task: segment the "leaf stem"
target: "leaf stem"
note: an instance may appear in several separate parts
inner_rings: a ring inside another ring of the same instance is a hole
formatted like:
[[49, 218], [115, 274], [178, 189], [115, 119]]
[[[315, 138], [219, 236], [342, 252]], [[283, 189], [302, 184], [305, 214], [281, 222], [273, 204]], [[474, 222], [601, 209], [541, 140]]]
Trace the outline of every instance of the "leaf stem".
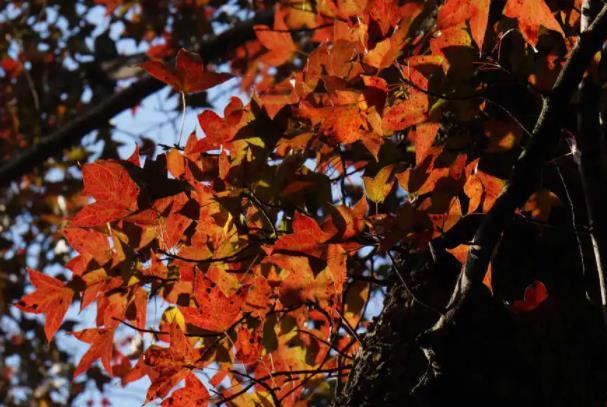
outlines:
[[185, 93], [182, 91], [181, 93], [180, 91], [182, 108], [181, 117], [179, 129], [178, 138], [176, 145], [177, 146], [179, 147], [181, 142], [184, 126], [185, 122], [186, 110], [186, 102]]

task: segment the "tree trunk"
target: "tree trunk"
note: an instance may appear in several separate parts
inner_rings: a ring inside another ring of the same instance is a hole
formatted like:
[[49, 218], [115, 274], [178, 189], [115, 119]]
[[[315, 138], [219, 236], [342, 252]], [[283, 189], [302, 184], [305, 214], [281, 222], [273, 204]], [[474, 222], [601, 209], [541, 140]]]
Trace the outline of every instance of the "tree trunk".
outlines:
[[[549, 299], [537, 310], [522, 314], [512, 313], [483, 287], [469, 296], [457, 325], [450, 326], [438, 336], [423, 334], [436, 321], [436, 314], [414, 300], [408, 290], [402, 285], [395, 285], [388, 293], [383, 311], [374, 321], [357, 356], [347, 381], [334, 406], [437, 406], [471, 404], [498, 406], [598, 406], [605, 398], [606, 361], [600, 307], [587, 302], [581, 283], [574, 234], [563, 239], [563, 230], [537, 231], [537, 226], [522, 222], [517, 222], [505, 232], [494, 257], [495, 276], [511, 271], [507, 278], [516, 280], [520, 274], [536, 276], [540, 274], [552, 289]], [[444, 252], [435, 264], [428, 256], [409, 269], [408, 286], [418, 300], [439, 309], [446, 305], [458, 274], [459, 265]], [[562, 208], [563, 222], [567, 222], [568, 208]], [[425, 356], [421, 348], [434, 350]]]

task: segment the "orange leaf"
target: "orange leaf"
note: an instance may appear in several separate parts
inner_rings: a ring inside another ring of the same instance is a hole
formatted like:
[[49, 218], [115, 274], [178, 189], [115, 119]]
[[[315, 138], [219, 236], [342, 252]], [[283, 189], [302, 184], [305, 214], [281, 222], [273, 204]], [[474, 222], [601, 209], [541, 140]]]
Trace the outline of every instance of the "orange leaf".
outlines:
[[284, 306], [296, 305], [306, 301], [312, 301], [319, 302], [320, 306], [337, 305], [336, 298], [340, 296], [343, 291], [343, 286], [346, 279], [346, 253], [340, 245], [333, 244], [328, 245], [326, 267], [316, 274], [310, 267], [310, 257], [274, 254], [269, 258], [271, 262], [284, 269], [286, 273], [282, 274], [283, 280], [280, 286], [280, 299]]
[[[304, 370], [309, 367], [306, 362], [306, 356], [308, 353], [304, 347], [300, 346], [291, 346], [280, 344], [276, 350], [271, 353], [265, 355], [263, 361], [256, 366], [254, 374], [256, 378], [268, 377], [268, 371], [267, 366], [272, 366], [272, 370], [286, 372], [291, 371]], [[297, 375], [283, 375], [272, 377], [270, 382], [276, 388], [275, 393], [279, 400], [283, 400], [285, 406], [297, 406], [296, 401], [299, 396], [303, 391], [305, 387], [294, 385], [293, 378], [297, 378]]]
[[489, 174], [482, 171], [478, 171], [476, 175], [481, 182], [483, 186], [484, 192], [484, 199], [482, 207], [484, 213], [488, 212], [493, 205], [495, 201], [502, 191], [506, 184], [505, 180], [495, 177]]
[[189, 373], [185, 379], [185, 387], [179, 389], [173, 392], [171, 396], [165, 400], [162, 404], [163, 407], [177, 406], [188, 407], [204, 407], [208, 406], [210, 396], [206, 388], [200, 380], [193, 373]]
[[471, 47], [471, 38], [467, 31], [462, 27], [453, 27], [441, 31], [441, 35], [432, 39], [431, 42], [431, 51], [435, 54], [447, 56], [444, 50], [454, 47]]
[[[403, 130], [413, 125], [418, 124], [426, 120], [429, 104], [427, 95], [421, 91], [410, 86], [406, 99], [402, 99], [397, 101], [392, 105], [385, 109], [383, 117], [383, 127], [388, 130], [395, 131]], [[422, 76], [411, 68], [406, 69], [405, 75], [410, 77], [412, 81], [423, 89], [426, 89], [427, 81]]]
[[508, 0], [502, 14], [508, 17], [514, 18], [518, 20], [520, 30], [525, 40], [534, 47], [537, 45], [540, 26], [559, 32], [564, 37], [565, 35], [561, 27], [544, 0]]
[[420, 165], [428, 155], [440, 127], [439, 123], [422, 123], [415, 128], [415, 130], [409, 133], [408, 137], [412, 142], [415, 147], [416, 161], [416, 165]]
[[464, 192], [469, 199], [468, 209], [468, 213], [474, 212], [479, 206], [481, 201], [484, 188], [483, 184], [479, 178], [475, 175], [471, 175], [466, 181], [464, 185]]
[[367, 6], [367, 10], [370, 16], [379, 26], [383, 35], [385, 35], [389, 31], [391, 27], [396, 26], [401, 17], [398, 8], [398, 3], [391, 0], [370, 0]]
[[[271, 119], [274, 119], [279, 112], [287, 105], [291, 105], [297, 103], [299, 99], [296, 86], [301, 83], [290, 78], [286, 78], [286, 79], [260, 92], [257, 98], [268, 114]], [[305, 89], [301, 92], [305, 93]], [[295, 87], [293, 83], [295, 81]]]
[[[261, 341], [261, 333], [259, 329], [251, 330], [241, 326], [237, 331], [237, 339], [235, 345], [238, 350], [236, 356], [239, 361], [244, 364], [252, 364], [260, 360], [263, 349]], [[217, 383], [228, 373], [224, 371], [219, 371], [212, 379]]]
[[440, 9], [437, 23], [439, 30], [444, 30], [455, 27], [461, 27], [467, 19], [470, 23], [470, 30], [473, 38], [479, 49], [482, 50], [486, 30], [488, 22], [490, 4], [490, 0], [447, 0]]
[[456, 258], [462, 265], [466, 263], [469, 249], [469, 245], [462, 244], [447, 250], [450, 254]]
[[82, 357], [74, 372], [74, 377], [76, 377], [87, 370], [97, 359], [101, 358], [102, 364], [106, 370], [111, 376], [112, 370], [111, 362], [114, 348], [113, 341], [115, 327], [110, 329], [102, 328], [93, 328], [71, 333], [74, 336], [81, 341], [91, 344], [90, 348], [87, 351]]
[[[171, 389], [183, 379], [192, 374], [191, 369], [198, 361], [200, 355], [198, 351], [194, 348], [177, 323], [173, 323], [170, 328], [170, 347], [151, 346], [145, 353], [145, 363], [148, 367], [148, 375], [152, 383], [146, 396], [146, 402], [159, 398], [165, 397]], [[198, 394], [203, 394], [202, 390], [198, 388]], [[190, 381], [190, 385], [194, 384]]]
[[213, 111], [211, 110], [206, 110], [198, 116], [198, 121], [208, 140], [213, 142], [213, 146], [217, 146], [220, 144], [224, 144], [228, 142], [233, 138], [235, 133], [231, 128], [227, 122]]
[[350, 144], [362, 139], [366, 135], [367, 125], [360, 111], [357, 107], [340, 107], [330, 108], [325, 111], [326, 115], [321, 123], [321, 131], [328, 135], [333, 137], [337, 143]]
[[167, 168], [170, 173], [176, 178], [178, 178], [185, 173], [185, 158], [178, 149], [172, 149], [166, 154], [167, 158]]
[[348, 288], [344, 301], [344, 317], [352, 327], [356, 327], [363, 316], [362, 314], [365, 305], [369, 297], [370, 289], [370, 284], [362, 281], [355, 281]]
[[141, 67], [145, 70], [152, 76], [155, 78], [177, 90], [181, 90], [181, 79], [178, 73], [175, 69], [169, 67], [164, 63], [160, 61], [152, 60], [148, 60], [141, 64]]
[[367, 0], [337, 0], [337, 6], [338, 4], [337, 10], [340, 17], [344, 18], [348, 18], [354, 16], [358, 16], [362, 14], [365, 10], [367, 5]]
[[178, 213], [172, 213], [167, 217], [165, 223], [158, 227], [159, 231], [158, 235], [160, 239], [161, 247], [165, 249], [169, 249], [177, 245], [184, 236], [185, 230], [189, 227], [193, 220]]
[[288, 26], [285, 24], [282, 11], [279, 8], [275, 13], [273, 29], [265, 25], [255, 25], [254, 28], [256, 36], [263, 46], [269, 50], [262, 58], [262, 61], [271, 66], [278, 66], [283, 64], [288, 61], [296, 50], [296, 47], [288, 30]]
[[127, 311], [127, 317], [134, 321], [134, 325], [141, 329], [146, 329], [148, 292], [144, 289], [140, 287], [137, 287], [134, 292], [131, 302]]
[[[462, 267], [466, 263], [468, 255], [469, 250], [469, 246], [463, 244], [455, 247], [451, 249], [446, 250], [459, 261], [462, 265]], [[492, 279], [492, 264], [490, 263], [488, 267], [482, 282], [493, 294]]]
[[83, 194], [91, 196], [100, 201], [108, 201], [118, 203], [122, 202], [125, 207], [133, 210], [137, 210], [137, 199], [139, 192], [139, 188], [122, 165], [115, 161], [105, 160], [99, 160], [90, 164], [86, 164], [83, 168], [83, 179], [84, 187]]
[[492, 266], [491, 262], [488, 266], [488, 267], [482, 282], [488, 288], [491, 293], [492, 294], [493, 294], [492, 275], [493, 274], [492, 270]]
[[374, 48], [370, 50], [364, 57], [364, 62], [369, 65], [375, 68], [382, 69], [387, 67], [384, 60], [388, 54], [392, 47], [390, 38], [386, 38], [376, 44]]
[[512, 121], [488, 120], [483, 125], [485, 134], [489, 139], [489, 144], [486, 151], [491, 153], [498, 152], [509, 151], [513, 149], [522, 137], [522, 129]]
[[90, 204], [82, 208], [70, 221], [70, 226], [85, 227], [92, 227], [105, 224], [125, 217], [131, 213], [131, 211], [120, 203], [108, 201], [99, 201]]
[[286, 235], [280, 237], [273, 246], [273, 250], [295, 251], [312, 255], [317, 255], [318, 246], [331, 238], [335, 233], [335, 231], [324, 232], [315, 220], [298, 212], [295, 212], [294, 219], [292, 224], [294, 233]]
[[138, 209], [138, 198], [140, 190], [138, 186], [133, 180], [124, 166], [115, 161], [105, 160], [99, 160], [93, 163], [84, 165], [82, 172], [84, 185], [83, 194], [94, 197], [97, 201], [81, 210], [72, 220], [72, 226], [92, 227], [123, 218], [129, 213]]
[[472, 36], [479, 49], [482, 50], [487, 27], [488, 23], [490, 6], [490, 0], [471, 0], [470, 5], [470, 27]]
[[180, 49], [177, 55], [176, 62], [176, 68], [181, 80], [181, 85], [180, 90], [186, 93], [197, 93], [209, 89], [232, 78], [232, 75], [225, 73], [219, 73], [205, 70], [204, 63], [198, 54], [188, 51], [184, 49]]
[[531, 311], [535, 309], [545, 301], [549, 297], [548, 291], [544, 284], [540, 281], [536, 280], [526, 287], [523, 299], [514, 301], [510, 306], [510, 310], [516, 313], [526, 312]]
[[68, 309], [72, 301], [74, 292], [59, 280], [32, 269], [27, 269], [30, 279], [36, 290], [20, 299], [15, 305], [18, 308], [23, 311], [37, 314], [44, 313], [46, 318], [44, 330], [47, 340], [50, 342], [58, 328], [59, 328]]
[[151, 60], [145, 62], [140, 66], [147, 71], [150, 75], [172, 87], [178, 91], [186, 93], [196, 93], [206, 90], [224, 82], [232, 78], [231, 74], [207, 71], [202, 60], [198, 54], [188, 51], [184, 49], [180, 49], [177, 55], [175, 68], [168, 67], [164, 62]]
[[240, 99], [232, 96], [229, 104], [224, 108], [224, 119], [213, 111], [209, 110], [205, 111], [198, 116], [198, 120], [201, 127], [205, 134], [204, 138], [198, 141], [192, 151], [194, 153], [203, 152], [225, 146], [234, 138], [240, 128], [245, 125], [247, 121], [245, 113], [246, 111]]
[[196, 290], [194, 294], [198, 303], [198, 307], [179, 307], [187, 322], [206, 330], [214, 332], [223, 332], [226, 330], [240, 318], [243, 300], [242, 296], [236, 294], [229, 297], [225, 296], [221, 290], [216, 285], [205, 278], [201, 273], [197, 273], [196, 278]]
[[365, 226], [364, 219], [366, 216], [368, 209], [368, 203], [366, 197], [364, 196], [351, 208], [341, 205], [335, 207], [338, 216], [334, 216], [334, 220], [336, 225], [340, 231], [343, 239], [348, 239], [357, 235], [364, 230]]
[[87, 255], [94, 259], [102, 267], [111, 257], [111, 252], [107, 236], [99, 232], [92, 230], [77, 228], [66, 228], [63, 232], [69, 244], [72, 247], [82, 255]]

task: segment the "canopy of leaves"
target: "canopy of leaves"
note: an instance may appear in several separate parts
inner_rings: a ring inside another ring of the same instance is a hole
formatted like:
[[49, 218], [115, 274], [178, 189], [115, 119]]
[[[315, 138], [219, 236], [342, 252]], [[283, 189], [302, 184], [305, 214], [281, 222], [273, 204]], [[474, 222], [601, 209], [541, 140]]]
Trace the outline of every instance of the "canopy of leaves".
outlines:
[[[97, 380], [101, 389], [106, 376], [120, 379], [124, 386], [147, 375], [150, 385], [145, 399], [169, 405], [301, 405], [329, 399], [346, 379], [370, 322], [366, 305], [383, 287], [409, 277], [392, 264], [392, 252], [414, 256], [440, 245], [455, 262], [465, 262], [469, 238], [445, 240], [469, 220], [486, 215], [502, 191], [546, 91], [551, 88], [579, 33], [579, 4], [559, 7], [543, 0], [474, 1], [304, 0], [273, 4], [273, 24], [254, 24], [252, 35], [217, 59], [196, 53], [200, 41], [221, 24], [230, 25], [251, 6], [233, 2], [240, 11], [231, 16], [218, 2], [142, 2], [99, 1], [108, 17], [124, 26], [120, 37], [149, 45], [147, 55], [132, 65], [137, 77], [148, 74], [175, 90], [190, 108], [207, 104], [195, 96], [224, 82], [239, 85], [221, 114], [209, 109], [198, 111], [199, 132], [186, 128], [185, 143], [145, 150], [146, 138], [129, 159], [119, 159], [110, 127], [104, 124], [95, 137], [105, 142], [100, 158], [82, 146], [66, 151], [62, 160], [46, 164], [49, 176], [34, 173], [21, 178], [2, 202], [7, 224], [20, 217], [30, 224], [22, 238], [7, 239], [1, 273], [18, 277], [0, 280], [0, 312], [10, 315], [9, 302], [21, 311], [43, 315], [46, 338], [51, 341], [71, 303], [94, 310], [94, 326], [70, 333], [88, 348], [71, 373]], [[92, 93], [92, 104], [106, 96], [97, 79], [88, 77], [88, 85], [71, 79], [76, 72], [85, 76], [113, 57], [102, 56], [103, 34], [96, 37], [94, 52], [86, 41], [94, 27], [78, 17], [91, 2], [50, 2], [42, 9], [35, 1], [10, 5], [10, 23], [0, 27], [20, 47], [17, 56], [9, 43], [0, 47], [2, 70], [0, 81], [0, 155], [6, 160], [53, 129], [79, 118], [85, 89]], [[549, 303], [551, 288], [544, 275], [526, 275], [509, 286], [499, 285], [493, 264], [483, 281], [494, 294], [511, 303], [512, 314], [532, 313]], [[564, 197], [547, 186], [537, 191], [516, 216], [541, 229]], [[18, 249], [34, 241], [40, 245], [39, 271], [61, 263], [66, 272], [51, 276], [30, 269], [31, 292], [8, 293], [23, 280], [27, 252]], [[56, 14], [63, 23], [47, 24], [48, 38], [25, 25], [39, 14]], [[54, 255], [51, 247], [65, 240], [74, 251]], [[5, 339], [12, 349], [29, 340], [22, 336]], [[162, 312], [158, 321], [150, 317], [152, 304]], [[54, 183], [50, 169], [62, 174]], [[62, 90], [44, 93], [45, 86]], [[252, 12], [269, 11], [256, 5]]]

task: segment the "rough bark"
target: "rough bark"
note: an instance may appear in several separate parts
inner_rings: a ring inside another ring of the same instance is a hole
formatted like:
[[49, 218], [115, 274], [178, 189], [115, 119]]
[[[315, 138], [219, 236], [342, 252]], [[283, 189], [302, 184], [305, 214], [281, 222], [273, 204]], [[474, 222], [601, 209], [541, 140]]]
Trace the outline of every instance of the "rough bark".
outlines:
[[[605, 353], [599, 309], [586, 300], [583, 291], [572, 288], [579, 277], [574, 272], [580, 260], [571, 254], [576, 252], [574, 235], [568, 230], [552, 229], [540, 232], [537, 226], [519, 219], [505, 231], [493, 261], [494, 272], [515, 281], [518, 277], [538, 276], [552, 288], [549, 301], [536, 311], [525, 314], [512, 314], [482, 287], [472, 296], [464, 315], [449, 330], [439, 331], [445, 336], [425, 338], [421, 333], [433, 324], [436, 314], [415, 302], [403, 286], [393, 287], [387, 295], [384, 311], [375, 320], [355, 361], [355, 366], [334, 406], [437, 406], [452, 405], [531, 406], [594, 406], [605, 395]], [[414, 262], [408, 257], [400, 269], [417, 298], [436, 308], [446, 304], [458, 274], [459, 264], [438, 248], [440, 254], [435, 264], [428, 255], [420, 261]], [[558, 225], [570, 222], [568, 208], [561, 208]], [[432, 349], [429, 356], [434, 363], [429, 366], [420, 344]], [[571, 167], [567, 175], [575, 175], [575, 168]]]
[[[353, 369], [344, 388], [335, 402], [335, 406], [374, 406], [411, 405], [413, 401], [411, 391], [427, 369], [424, 354], [416, 343], [416, 336], [433, 325], [436, 314], [415, 301], [403, 285], [394, 284], [388, 293], [382, 313], [374, 320], [372, 328], [365, 337], [362, 349], [356, 356]], [[449, 297], [451, 285], [457, 275], [457, 266], [446, 257], [442, 257], [436, 266], [428, 257], [421, 257], [417, 260], [408, 258], [406, 263], [399, 261], [409, 287], [415, 294], [417, 298], [434, 307], [439, 308], [443, 307]]]

